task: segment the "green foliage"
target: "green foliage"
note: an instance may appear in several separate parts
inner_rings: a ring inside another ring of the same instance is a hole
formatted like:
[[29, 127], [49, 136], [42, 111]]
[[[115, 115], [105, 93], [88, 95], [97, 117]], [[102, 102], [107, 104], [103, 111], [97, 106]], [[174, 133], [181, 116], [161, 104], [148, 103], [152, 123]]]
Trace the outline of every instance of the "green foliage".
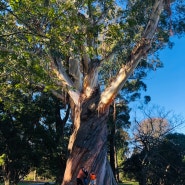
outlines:
[[[148, 21], [154, 1], [150, 0], [128, 1], [128, 4], [111, 0], [112, 1], [65, 1], [61, 3], [56, 0], [49, 1], [45, 0], [34, 1], [30, 0], [16, 1], [13, 0], [1, 2], [0, 7], [1, 24], [0, 25], [0, 41], [1, 45], [0, 54], [1, 58], [0, 63], [2, 67], [2, 74], [16, 77], [15, 87], [27, 91], [22, 84], [27, 84], [35, 88], [45, 88], [46, 93], [52, 89], [56, 89], [60, 92], [64, 90], [53, 72], [53, 61], [61, 61], [63, 69], [68, 73], [69, 64], [68, 61], [69, 57], [76, 58], [82, 60], [82, 55], [87, 54], [91, 60], [96, 59], [105, 61], [101, 65], [100, 79], [103, 85], [108, 85], [117, 73], [121, 66], [126, 63], [131, 51], [140, 39]], [[180, 17], [169, 15], [169, 8], [165, 8], [165, 10], [161, 17], [157, 32], [155, 36], [151, 51], [152, 57], [142, 60], [130, 80], [125, 86], [126, 92], [132, 93], [129, 102], [141, 97], [139, 93], [133, 93], [133, 91], [145, 90], [146, 86], [141, 79], [144, 78], [149, 70], [155, 70], [162, 65], [155, 52], [164, 47], [168, 42], [171, 47], [169, 39], [169, 33], [170, 29], [175, 29], [179, 22], [179, 27], [175, 33], [182, 34], [184, 30], [183, 24], [180, 19], [183, 15], [181, 10], [184, 8], [184, 4], [174, 3], [174, 9]], [[171, 18], [175, 19], [172, 25]]]
[[184, 179], [185, 178], [184, 173], [185, 165], [183, 161], [185, 153], [184, 143], [185, 135], [181, 134], [175, 134], [170, 134], [166, 136], [163, 140], [151, 149], [149, 153], [144, 149], [139, 153], [134, 154], [125, 162], [124, 166], [124, 170], [128, 177], [137, 179], [140, 183], [144, 181], [148, 184], [158, 184], [162, 181], [165, 185], [169, 185], [173, 184], [178, 185], [183, 185]]
[[0, 157], [0, 166], [3, 166], [5, 164], [6, 154], [2, 154]]
[[[115, 175], [119, 173], [120, 174], [119, 170], [125, 158], [125, 155], [128, 151], [128, 142], [127, 142], [129, 138], [128, 136], [127, 129], [128, 129], [130, 125], [129, 118], [130, 118], [129, 113], [130, 110], [129, 110], [128, 106], [123, 103], [118, 101], [119, 102], [115, 102], [115, 106], [113, 107], [112, 105], [110, 108], [110, 114], [108, 122], [108, 127], [109, 131], [108, 140], [109, 141], [108, 146], [108, 151], [110, 159], [110, 162], [113, 172]], [[117, 179], [118, 181], [120, 180], [118, 179]]]
[[[9, 67], [12, 71], [16, 71], [22, 74], [26, 68], [25, 80], [28, 75], [27, 81], [31, 81], [35, 83], [40, 82], [44, 83], [51, 80], [48, 74], [51, 50], [57, 51], [63, 61], [63, 67], [67, 69], [66, 57], [71, 56], [81, 56], [85, 53], [89, 54], [91, 59], [96, 58], [102, 59], [111, 54], [115, 53], [113, 60], [107, 60], [103, 65], [102, 70], [104, 75], [102, 76], [105, 81], [116, 74], [119, 68], [126, 60], [130, 52], [137, 41], [141, 39], [141, 34], [147, 24], [151, 10], [154, 1], [150, 0], [138, 1], [129, 1], [127, 6], [119, 4], [114, 1], [80, 1], [76, 2], [70, 1], [65, 1], [60, 3], [56, 0], [49, 1], [45, 0], [34, 1], [28, 0], [15, 0], [1, 2], [1, 9], [0, 40], [2, 49], [1, 54]], [[152, 53], [157, 50], [163, 47], [165, 43], [169, 43], [169, 35], [170, 17], [166, 10], [163, 15], [153, 45]], [[179, 24], [176, 33], [182, 34], [184, 30], [183, 24], [175, 15], [175, 20], [171, 26]], [[177, 3], [176, 8], [180, 16], [184, 6], [179, 7]], [[86, 43], [83, 50], [80, 48]], [[144, 62], [150, 64], [149, 60]], [[143, 73], [144, 69], [143, 70], [137, 73]], [[141, 70], [140, 65], [137, 70]], [[154, 60], [153, 65], [157, 62]]]
[[138, 182], [128, 181], [124, 181], [123, 183], [119, 183], [119, 185], [139, 185]]
[[[65, 151], [66, 151], [68, 139], [68, 135], [65, 136], [65, 140], [61, 138], [63, 138], [63, 134], [57, 125], [57, 117], [56, 113], [60, 114], [60, 109], [63, 107], [62, 102], [60, 102], [50, 95], [48, 94], [42, 94], [38, 92], [31, 94], [25, 94], [20, 88], [18, 89], [14, 88], [14, 84], [10, 83], [8, 87], [2, 88], [1, 94], [7, 92], [1, 96], [0, 108], [0, 121], [1, 119], [0, 128], [0, 147], [1, 163], [0, 174], [7, 178], [9, 178], [12, 183], [16, 183], [29, 172], [32, 167], [37, 167], [41, 168], [43, 163], [45, 168], [43, 174], [49, 167], [49, 175], [56, 175], [56, 179], [60, 177], [65, 169], [66, 155]], [[61, 123], [61, 127], [64, 127], [65, 122]], [[10, 172], [11, 176], [7, 176]]]

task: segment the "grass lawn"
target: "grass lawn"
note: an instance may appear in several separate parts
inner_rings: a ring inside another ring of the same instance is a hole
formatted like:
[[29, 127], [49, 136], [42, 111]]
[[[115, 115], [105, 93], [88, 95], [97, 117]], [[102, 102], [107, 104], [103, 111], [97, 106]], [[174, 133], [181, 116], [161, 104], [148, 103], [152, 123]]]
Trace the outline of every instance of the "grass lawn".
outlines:
[[[28, 185], [32, 184], [33, 185], [35, 183], [36, 184], [43, 183], [44, 185], [44, 182], [36, 182], [26, 181], [24, 182], [22, 181], [17, 184], [19, 185]], [[0, 185], [4, 185], [4, 183], [0, 183]]]
[[[140, 185], [136, 182], [128, 181], [124, 181], [123, 183], [119, 183], [118, 185]], [[18, 183], [18, 185], [28, 185], [31, 183], [27, 182], [22, 182]], [[5, 185], [2, 183], [0, 183], [0, 185]]]
[[139, 183], [138, 182], [128, 181], [124, 181], [123, 183], [119, 183], [119, 185], [139, 185]]

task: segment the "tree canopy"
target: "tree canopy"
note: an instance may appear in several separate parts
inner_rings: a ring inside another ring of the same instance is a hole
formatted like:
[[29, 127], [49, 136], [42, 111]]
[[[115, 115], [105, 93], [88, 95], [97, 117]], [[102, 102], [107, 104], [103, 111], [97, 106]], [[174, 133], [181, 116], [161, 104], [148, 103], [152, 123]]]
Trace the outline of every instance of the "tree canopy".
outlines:
[[60, 108], [57, 107], [63, 107], [62, 103], [52, 96], [45, 93], [41, 93], [33, 96], [28, 96], [16, 89], [9, 87], [8, 97], [2, 97], [2, 100], [0, 104], [0, 121], [1, 119], [0, 128], [0, 173], [1, 180], [2, 182], [2, 177], [6, 185], [12, 184], [16, 184], [28, 174], [31, 169], [37, 168], [38, 175], [49, 171], [48, 175], [55, 175], [56, 181], [61, 181], [61, 176], [64, 172], [66, 160], [66, 149], [69, 129], [64, 135], [65, 120], [60, 118], [58, 121], [58, 113], [60, 116]]
[[[155, 11], [151, 16], [152, 6], [155, 10], [159, 4], [153, 0], [120, 2], [118, 1], [63, 1], [55, 0], [49, 1], [45, 0], [33, 1], [16, 0], [18, 1], [1, 1], [1, 15], [1, 53], [7, 62], [0, 65], [9, 65], [9, 73], [20, 73], [24, 74], [24, 81], [34, 86], [43, 86], [53, 90], [53, 87], [45, 82], [49, 81], [56, 82], [52, 85], [57, 85], [57, 90], [61, 90], [62, 83], [62, 90], [66, 87], [71, 95], [77, 95], [78, 91], [72, 91], [74, 88], [72, 82], [65, 73], [71, 74], [77, 90], [82, 90], [82, 78], [88, 71], [87, 66], [96, 65], [100, 66], [104, 73], [100, 76], [104, 85], [109, 84], [122, 66], [130, 62], [129, 57], [135, 53], [138, 47], [147, 42], [141, 39], [152, 39], [152, 46], [149, 55], [164, 47], [166, 43], [171, 44], [169, 38], [171, 31], [175, 34], [182, 34], [184, 29], [183, 16], [183, 6], [180, 0], [172, 4], [173, 8], [170, 8], [170, 2], [165, 0], [164, 11], [160, 18], [156, 33], [151, 24], [150, 19], [156, 19], [157, 14]], [[161, 65], [156, 58], [146, 58], [139, 60], [140, 64], [137, 68], [141, 70], [145, 67], [150, 68], [155, 68]], [[69, 69], [70, 65], [76, 66], [76, 62], [79, 66], [75, 73]], [[102, 102], [104, 102], [106, 97], [111, 89], [103, 94]], [[144, 75], [143, 71], [134, 75]], [[84, 85], [88, 79], [84, 80]], [[176, 11], [175, 14], [172, 10]]]

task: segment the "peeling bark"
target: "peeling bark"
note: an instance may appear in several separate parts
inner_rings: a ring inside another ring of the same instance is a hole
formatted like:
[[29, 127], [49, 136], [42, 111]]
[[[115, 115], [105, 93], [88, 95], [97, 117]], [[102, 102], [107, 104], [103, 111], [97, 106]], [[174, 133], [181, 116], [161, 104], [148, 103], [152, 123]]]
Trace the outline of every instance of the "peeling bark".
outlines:
[[91, 98], [83, 101], [81, 108], [75, 106], [75, 110], [74, 116], [75, 120], [74, 129], [72, 136], [71, 136], [69, 145], [70, 155], [68, 159], [65, 173], [64, 178], [62, 185], [74, 185], [76, 182], [76, 177], [80, 167], [84, 166], [89, 172], [94, 171], [97, 176], [97, 184], [108, 185], [117, 185], [113, 175], [112, 170], [109, 164], [107, 157], [107, 127], [108, 111], [101, 115], [102, 116], [98, 115], [97, 107], [98, 105], [100, 94], [99, 89], [93, 93]]

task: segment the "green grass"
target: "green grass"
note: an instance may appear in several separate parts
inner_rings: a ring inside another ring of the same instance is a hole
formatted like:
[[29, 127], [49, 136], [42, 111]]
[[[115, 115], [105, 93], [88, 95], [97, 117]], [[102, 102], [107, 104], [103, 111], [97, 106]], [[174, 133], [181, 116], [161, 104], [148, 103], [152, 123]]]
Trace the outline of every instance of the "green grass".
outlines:
[[[122, 183], [117, 184], [119, 185], [140, 185], [136, 182], [130, 181], [125, 181]], [[19, 183], [17, 184], [19, 185], [29, 185], [29, 182], [21, 182]], [[0, 183], [0, 185], [5, 185], [2, 183]]]
[[124, 181], [123, 183], [119, 183], [119, 185], [139, 185], [139, 183], [138, 182], [128, 181]]
[[[22, 181], [17, 184], [19, 185], [27, 185], [34, 184], [34, 182], [25, 181], [25, 182]], [[4, 185], [4, 183], [0, 183], [0, 185]]]
[[29, 185], [31, 183], [27, 182], [19, 182], [18, 185]]

